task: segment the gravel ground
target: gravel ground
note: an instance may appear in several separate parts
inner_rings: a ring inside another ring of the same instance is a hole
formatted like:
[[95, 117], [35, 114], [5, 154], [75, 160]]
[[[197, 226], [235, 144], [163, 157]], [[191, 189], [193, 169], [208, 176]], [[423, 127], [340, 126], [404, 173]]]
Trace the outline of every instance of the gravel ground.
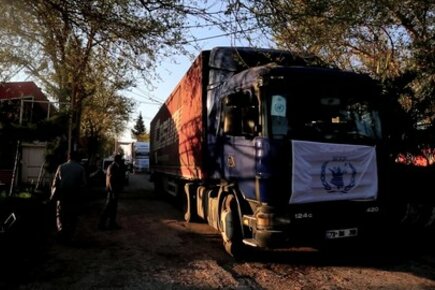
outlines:
[[[331, 252], [321, 252], [308, 248], [295, 248], [279, 251], [253, 251], [251, 257], [243, 261], [237, 261], [226, 254], [222, 246], [220, 235], [204, 223], [187, 224], [182, 220], [181, 212], [171, 204], [156, 198], [145, 175], [132, 175], [130, 185], [126, 187], [119, 206], [119, 219], [122, 229], [114, 231], [97, 231], [97, 220], [105, 199], [101, 192], [94, 192], [84, 207], [74, 241], [69, 246], [55, 243], [52, 234], [36, 243], [31, 240], [35, 237], [26, 237], [15, 247], [0, 252], [0, 289], [280, 289], [435, 289], [435, 252], [431, 243], [399, 243], [386, 248], [361, 252], [354, 249], [342, 249]], [[426, 244], [422, 248], [415, 245]]]

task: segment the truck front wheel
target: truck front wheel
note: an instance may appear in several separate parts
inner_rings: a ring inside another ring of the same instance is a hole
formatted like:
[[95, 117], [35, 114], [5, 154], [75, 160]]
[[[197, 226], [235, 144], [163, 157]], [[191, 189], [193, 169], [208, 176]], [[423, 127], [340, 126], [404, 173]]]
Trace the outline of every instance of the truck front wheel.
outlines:
[[237, 259], [243, 257], [245, 253], [245, 247], [242, 241], [242, 234], [240, 222], [240, 219], [237, 208], [237, 201], [233, 195], [229, 195], [224, 198], [222, 204], [220, 218], [220, 228], [224, 247], [228, 254], [232, 256]]

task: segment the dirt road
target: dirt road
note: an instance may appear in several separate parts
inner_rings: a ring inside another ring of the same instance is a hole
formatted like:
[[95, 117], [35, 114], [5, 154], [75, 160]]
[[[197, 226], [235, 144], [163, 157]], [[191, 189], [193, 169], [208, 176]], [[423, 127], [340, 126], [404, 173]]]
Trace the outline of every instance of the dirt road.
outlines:
[[146, 175], [132, 175], [130, 185], [126, 188], [119, 205], [119, 219], [122, 229], [114, 231], [97, 231], [97, 220], [104, 201], [103, 193], [94, 193], [84, 208], [74, 242], [67, 246], [50, 241], [36, 251], [26, 251], [16, 254], [16, 258], [10, 261], [0, 272], [0, 289], [281, 289], [435, 289], [435, 251], [429, 247], [409, 250], [402, 244], [376, 252], [342, 251], [331, 253], [318, 252], [311, 249], [291, 249], [284, 251], [253, 252], [253, 258], [243, 261], [236, 261], [227, 255], [222, 247], [220, 235], [205, 224], [200, 223], [186, 224], [181, 217], [181, 212], [169, 203], [155, 197]]

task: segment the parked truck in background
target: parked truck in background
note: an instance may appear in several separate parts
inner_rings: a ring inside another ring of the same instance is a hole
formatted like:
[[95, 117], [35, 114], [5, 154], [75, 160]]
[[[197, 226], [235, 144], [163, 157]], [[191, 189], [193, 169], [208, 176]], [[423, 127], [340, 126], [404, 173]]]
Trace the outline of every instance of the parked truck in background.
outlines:
[[236, 257], [248, 246], [268, 248], [286, 247], [297, 244], [314, 245], [325, 240], [352, 239], [369, 234], [382, 215], [380, 200], [385, 189], [383, 140], [382, 107], [383, 102], [376, 83], [367, 76], [335, 69], [310, 65], [309, 59], [297, 57], [286, 51], [267, 49], [217, 47], [209, 51], [202, 51], [150, 123], [150, 163], [151, 177], [158, 193], [168, 193], [180, 198], [184, 206], [184, 218], [188, 222], [197, 218], [203, 219], [220, 232], [227, 252]]
[[150, 143], [148, 142], [141, 142], [137, 141], [132, 143], [132, 153], [133, 169], [135, 173], [138, 173], [149, 172], [149, 163]]

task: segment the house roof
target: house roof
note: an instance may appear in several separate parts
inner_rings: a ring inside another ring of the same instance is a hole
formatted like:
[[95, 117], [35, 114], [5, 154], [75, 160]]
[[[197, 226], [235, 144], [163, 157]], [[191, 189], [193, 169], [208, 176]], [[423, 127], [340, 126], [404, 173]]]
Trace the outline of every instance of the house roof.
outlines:
[[33, 82], [7, 82], [3, 83], [0, 83], [0, 100], [9, 99], [13, 99], [27, 97], [32, 97], [36, 100], [41, 101], [48, 101], [47, 97], [44, 94], [38, 86]]
[[[39, 106], [43, 110], [47, 112], [48, 106], [43, 103], [48, 101], [47, 97], [35, 83], [31, 81], [27, 82], [0, 82], [0, 100], [9, 100], [27, 98], [35, 100], [33, 101], [38, 101]], [[51, 108], [54, 107], [50, 104]]]

